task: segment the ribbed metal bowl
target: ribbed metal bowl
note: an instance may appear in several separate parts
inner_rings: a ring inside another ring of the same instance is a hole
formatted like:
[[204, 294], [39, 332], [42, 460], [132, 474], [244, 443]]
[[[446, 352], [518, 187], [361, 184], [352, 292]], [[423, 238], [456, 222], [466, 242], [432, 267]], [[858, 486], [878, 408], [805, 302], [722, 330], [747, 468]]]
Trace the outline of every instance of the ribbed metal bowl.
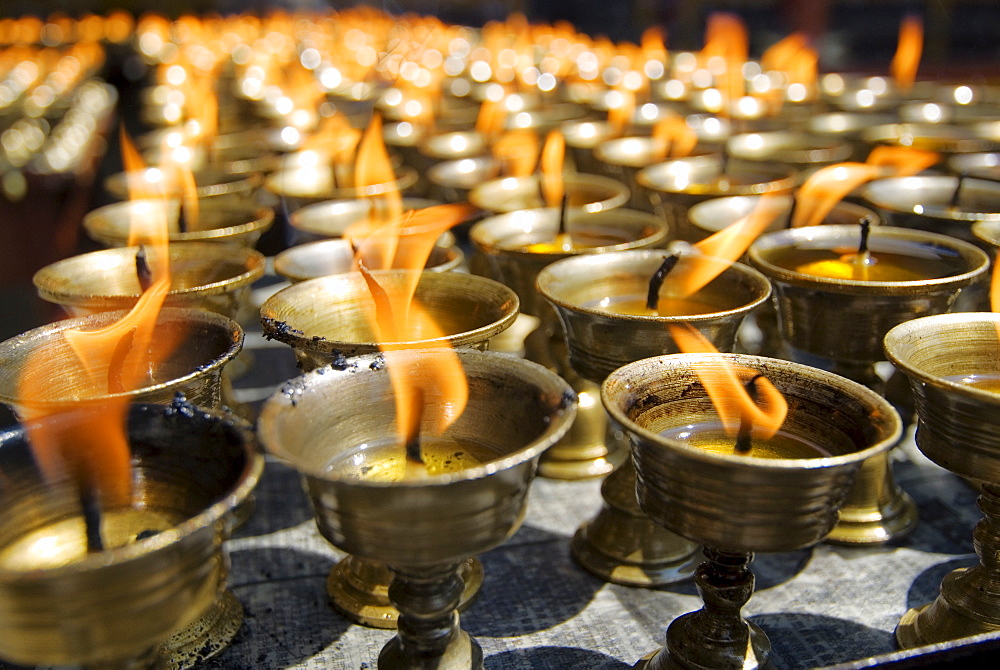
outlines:
[[[181, 403], [173, 406], [137, 405], [130, 410], [128, 432], [136, 490], [133, 497], [145, 507], [183, 520], [152, 537], [96, 553], [64, 566], [32, 570], [0, 569], [0, 657], [24, 665], [83, 665], [122, 662], [142, 657], [209, 608], [226, 587], [227, 563], [220, 548], [230, 532], [229, 513], [252, 493], [264, 466], [249, 425], [231, 416]], [[0, 525], [0, 551], [26, 533], [80, 515], [76, 484], [66, 479], [43, 479], [33, 460], [22, 429], [0, 433], [0, 466], [6, 483], [0, 489], [0, 506], [5, 510]]]
[[[787, 361], [739, 354], [678, 354], [639, 360], [612, 373], [602, 387], [602, 401], [614, 420], [619, 421], [631, 437], [640, 506], [651, 518], [672, 531], [711, 547], [732, 551], [789, 551], [819, 542], [837, 522], [837, 511], [862, 461], [890, 448], [901, 434], [901, 420], [888, 402], [865, 387], [828, 372]], [[790, 408], [782, 430], [824, 447], [832, 455], [823, 458], [770, 460], [733, 454], [713, 454], [659, 434], [665, 430], [713, 420], [716, 414], [694, 370], [696, 366], [717, 365], [720, 359], [765, 375], [787, 399]]]
[[[259, 422], [259, 436], [269, 453], [295, 467], [304, 477], [321, 533], [337, 547], [359, 557], [382, 561], [394, 566], [419, 566], [465, 559], [502, 543], [519, 526], [527, 493], [539, 456], [567, 430], [576, 413], [575, 396], [560, 377], [536, 364], [500, 354], [459, 349], [458, 354], [468, 380], [469, 397], [465, 412], [444, 432], [444, 438], [472, 441], [496, 453], [496, 459], [475, 467], [416, 481], [368, 482], [328, 471], [330, 461], [365, 444], [396, 441], [395, 406], [389, 371], [378, 354], [347, 359], [343, 365], [319, 369], [288, 382], [265, 403]], [[418, 354], [427, 361], [452, 352], [424, 350]]]

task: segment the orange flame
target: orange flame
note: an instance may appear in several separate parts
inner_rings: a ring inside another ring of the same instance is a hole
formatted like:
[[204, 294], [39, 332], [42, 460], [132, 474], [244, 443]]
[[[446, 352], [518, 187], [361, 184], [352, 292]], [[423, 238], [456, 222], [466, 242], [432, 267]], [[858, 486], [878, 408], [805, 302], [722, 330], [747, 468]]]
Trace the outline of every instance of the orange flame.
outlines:
[[841, 200], [859, 186], [873, 179], [889, 176], [906, 176], [914, 174], [938, 162], [940, 156], [934, 152], [900, 147], [879, 147], [872, 151], [866, 163], [848, 162], [825, 167], [816, 172], [805, 182], [796, 195], [797, 206], [791, 223], [792, 227], [819, 225]]
[[349, 121], [342, 114], [335, 114], [322, 120], [315, 132], [309, 135], [302, 144], [301, 149], [305, 151], [312, 151], [320, 155], [322, 161], [329, 162], [336, 166], [349, 165], [354, 158], [361, 136], [361, 132], [350, 125]]
[[665, 58], [667, 51], [665, 43], [665, 33], [661, 26], [650, 26], [643, 31], [640, 40], [641, 49], [644, 55], [648, 58], [660, 57]]
[[668, 158], [681, 158], [690, 155], [694, 150], [698, 142], [697, 133], [687, 124], [685, 119], [678, 115], [669, 115], [658, 121], [653, 127], [652, 136], [656, 150], [656, 159], [661, 160]]
[[764, 194], [750, 213], [705, 239], [693, 245], [698, 253], [687, 256], [683, 272], [678, 268], [668, 276], [673, 291], [679, 297], [689, 297], [705, 286], [725, 270], [744, 253], [757, 237], [767, 229], [785, 209], [783, 198], [775, 194]]
[[541, 188], [546, 205], [550, 207], [560, 207], [564, 195], [563, 168], [565, 152], [565, 139], [561, 132], [554, 130], [549, 132], [541, 156]]
[[[410, 270], [422, 270], [433, 246], [440, 234], [467, 217], [472, 210], [466, 205], [442, 205], [412, 212], [406, 217], [371, 231], [357, 246], [356, 259], [361, 263], [362, 273], [377, 304], [372, 325], [385, 356], [396, 400], [397, 430], [402, 443], [409, 445], [413, 436], [420, 436], [423, 425], [432, 434], [441, 434], [464, 410], [469, 395], [463, 368], [456, 354], [428, 357], [419, 355], [399, 343], [420, 340], [423, 348], [451, 351], [444, 332], [423, 306], [413, 301], [420, 275], [419, 271], [407, 273], [403, 282], [386, 287], [381, 286], [369, 271], [364, 259], [366, 246], [373, 241], [379, 244], [386, 237], [396, 238], [390, 245], [395, 251], [394, 267]], [[444, 409], [439, 414], [429, 414], [424, 410], [432, 404], [442, 405]], [[362, 230], [358, 228], [350, 231], [352, 241]]]
[[[1000, 312], [1000, 251], [998, 251], [995, 259], [991, 278], [990, 299], [991, 311], [996, 312]], [[997, 330], [1000, 331], [1000, 325]]]
[[482, 102], [477, 117], [475, 125], [475, 130], [481, 134], [488, 137], [493, 137], [501, 133], [503, 129], [506, 117], [506, 110], [499, 102], [488, 99]]
[[[158, 168], [148, 168], [123, 126], [120, 130], [123, 165], [125, 172], [129, 199], [162, 199], [179, 196], [181, 200], [181, 207], [188, 229], [195, 229], [199, 218], [199, 203], [195, 178], [189, 164], [175, 158], [175, 152], [178, 148], [172, 149], [165, 144], [162, 147], [163, 160]], [[133, 215], [129, 230], [128, 245], [146, 244], [142, 237], [156, 234], [147, 231], [157, 229], [159, 221], [144, 221]], [[187, 146], [179, 148], [186, 151]]]
[[720, 58], [725, 68], [717, 77], [717, 86], [723, 98], [723, 113], [728, 114], [732, 102], [737, 100], [743, 95], [745, 88], [741, 66], [748, 60], [749, 46], [748, 31], [743, 21], [737, 15], [726, 13], [713, 13], [708, 19], [705, 36], [705, 43], [700, 55], [703, 63], [710, 64], [711, 59]]
[[907, 16], [901, 24], [900, 28], [897, 49], [890, 66], [890, 71], [900, 89], [907, 91], [911, 88], [915, 80], [921, 57], [923, 44], [923, 24], [921, 19], [915, 16]]
[[[775, 386], [766, 377], [758, 377], [756, 371], [733, 365], [721, 359], [717, 365], [698, 365], [694, 370], [714, 406], [726, 433], [731, 436], [736, 436], [743, 419], [748, 418], [751, 424], [751, 435], [760, 439], [768, 439], [778, 431], [786, 418], [788, 410], [787, 402]], [[668, 324], [671, 334], [681, 351], [688, 353], [719, 353], [707, 338], [688, 323], [677, 324]], [[746, 388], [746, 382], [755, 377], [759, 401], [752, 400]]]
[[538, 161], [539, 149], [538, 137], [533, 130], [513, 130], [501, 136], [493, 146], [493, 155], [501, 164], [503, 173], [512, 177], [526, 177], [533, 172]]
[[[146, 246], [150, 282], [131, 311], [119, 321], [101, 329], [89, 331], [70, 329], [63, 331], [64, 340], [77, 359], [77, 365], [67, 368], [62, 361], [41, 351], [27, 363], [19, 382], [18, 395], [25, 409], [26, 429], [43, 473], [51, 478], [64, 473], [74, 477], [84, 492], [97, 498], [102, 506], [126, 505], [130, 502], [132, 481], [129, 446], [125, 426], [129, 402], [128, 392], [148, 384], [151, 366], [150, 351], [155, 335], [158, 351], [169, 352], [175, 343], [162, 340], [169, 334], [155, 332], [157, 316], [170, 290], [167, 208], [152, 208], [144, 214], [142, 231], [135, 238]], [[75, 402], [49, 403], [53, 381], [58, 378], [61, 386], [75, 389]], [[64, 413], [60, 422], [31, 423], [31, 420]], [[124, 152], [136, 152], [130, 141], [122, 144]], [[51, 369], [56, 360], [61, 364], [58, 370]], [[83, 402], [90, 411], [79, 411]]]
[[[401, 192], [392, 185], [396, 178], [383, 138], [381, 117], [376, 115], [364, 133], [359, 143], [355, 167], [355, 186], [361, 196], [371, 198], [372, 204], [369, 217], [374, 227], [400, 220], [403, 212], [403, 201]], [[388, 236], [381, 247], [382, 253], [381, 266], [386, 266], [395, 254], [396, 236]], [[391, 185], [387, 190], [385, 185]]]

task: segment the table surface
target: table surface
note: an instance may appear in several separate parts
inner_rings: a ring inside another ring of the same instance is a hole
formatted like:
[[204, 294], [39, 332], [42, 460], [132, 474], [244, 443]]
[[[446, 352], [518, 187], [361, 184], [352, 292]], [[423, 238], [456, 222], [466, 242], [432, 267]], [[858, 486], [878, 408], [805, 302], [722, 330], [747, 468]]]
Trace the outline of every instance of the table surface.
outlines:
[[[804, 551], [758, 555], [752, 564], [758, 588], [743, 613], [769, 634], [775, 668], [860, 667], [890, 662], [896, 649], [893, 630], [907, 608], [932, 601], [946, 572], [975, 563], [971, 530], [980, 517], [974, 487], [926, 460], [913, 446], [912, 433], [894, 453], [894, 469], [899, 483], [918, 503], [921, 521], [916, 530], [897, 545], [853, 549], [823, 544]], [[480, 594], [461, 618], [462, 627], [482, 644], [487, 670], [590, 668], [606, 670], [625, 669], [662, 644], [665, 627], [674, 618], [701, 606], [692, 582], [655, 589], [634, 588], [604, 583], [576, 565], [569, 552], [570, 539], [577, 528], [595, 515], [601, 505], [600, 480], [560, 481], [538, 478], [533, 482], [523, 526], [504, 544], [480, 557], [486, 574]], [[320, 536], [296, 471], [268, 457], [264, 475], [256, 491], [256, 512], [227, 543], [232, 566], [229, 585], [245, 609], [245, 623], [230, 647], [204, 665], [214, 669], [375, 669], [379, 651], [394, 633], [351, 624], [332, 609], [325, 593], [326, 576], [343, 554]], [[253, 371], [236, 381], [236, 399], [255, 410], [280, 382], [297, 374], [291, 352], [284, 344], [266, 341], [251, 325], [244, 348]], [[1000, 636], [987, 636], [986, 645]]]

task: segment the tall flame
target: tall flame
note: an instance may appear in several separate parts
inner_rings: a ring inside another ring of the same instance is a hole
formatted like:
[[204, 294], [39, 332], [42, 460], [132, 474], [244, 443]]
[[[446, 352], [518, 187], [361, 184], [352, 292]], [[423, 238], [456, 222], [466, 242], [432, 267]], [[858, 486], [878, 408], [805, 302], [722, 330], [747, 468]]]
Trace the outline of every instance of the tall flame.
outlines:
[[748, 60], [749, 40], [746, 24], [736, 15], [727, 13], [713, 13], [709, 17], [706, 29], [704, 46], [700, 54], [702, 61], [711, 67], [712, 59], [719, 59], [722, 67], [715, 79], [723, 99], [722, 111], [728, 115], [731, 103], [737, 100], [743, 95], [745, 88], [741, 66]]
[[[52, 479], [66, 473], [78, 481], [83, 495], [97, 499], [104, 506], [120, 506], [130, 503], [132, 481], [129, 448], [125, 425], [129, 401], [128, 392], [148, 384], [150, 371], [155, 362], [150, 360], [151, 345], [156, 338], [157, 349], [165, 355], [175, 343], [163, 341], [171, 334], [155, 332], [157, 316], [170, 289], [166, 207], [152, 209], [145, 213], [139, 241], [145, 245], [145, 268], [137, 257], [137, 272], [148, 272], [148, 283], [133, 309], [119, 321], [100, 329], [88, 331], [73, 329], [63, 331], [64, 341], [76, 357], [76, 364], [67, 366], [64, 359], [52, 356], [42, 349], [27, 362], [19, 381], [18, 395], [25, 412], [26, 429], [43, 473]], [[51, 403], [53, 383], [57, 378], [61, 387], [74, 389], [75, 398], [64, 403]], [[63, 414], [61, 421], [32, 423], [36, 419]], [[135, 151], [130, 142], [122, 144], [125, 151]], [[80, 401], [94, 411], [81, 411]]]
[[922, 54], [923, 42], [923, 24], [920, 18], [916, 16], [908, 16], [901, 22], [896, 52], [890, 66], [890, 72], [900, 89], [906, 91], [910, 89], [914, 83]]
[[[351, 238], [360, 252], [356, 257], [375, 303], [375, 312], [372, 325], [385, 356], [396, 400], [397, 428], [401, 442], [409, 448], [415, 437], [420, 435], [424, 425], [430, 434], [441, 434], [464, 410], [468, 397], [468, 389], [461, 363], [445, 339], [447, 335], [437, 324], [427, 310], [413, 299], [421, 273], [407, 272], [403, 283], [381, 286], [364, 262], [362, 251], [373, 238], [396, 237], [391, 245], [397, 252], [392, 266], [408, 270], [422, 270], [430, 251], [440, 234], [467, 217], [472, 209], [465, 205], [442, 205], [412, 212], [406, 217], [370, 232], [368, 237], [360, 240], [355, 237], [361, 230], [352, 228]], [[420, 355], [398, 343], [417, 340], [424, 342], [424, 348], [451, 351], [451, 355], [429, 357]], [[431, 404], [443, 407], [441, 413], [433, 414], [425, 411]]]
[[753, 210], [748, 214], [721, 230], [693, 245], [698, 253], [688, 256], [683, 271], [677, 269], [669, 275], [672, 290], [677, 297], [689, 297], [705, 286], [724, 271], [746, 251], [756, 238], [760, 236], [777, 218], [785, 209], [784, 200], [781, 196], [774, 194], [766, 194], [761, 196]]
[[541, 176], [541, 189], [546, 205], [550, 207], [560, 207], [565, 191], [563, 177], [563, 168], [565, 152], [565, 139], [561, 132], [554, 130], [549, 132], [540, 158]]
[[495, 137], [500, 134], [503, 130], [507, 112], [506, 108], [499, 102], [489, 99], [482, 102], [477, 115], [475, 126], [475, 130], [481, 134], [488, 137]]
[[[369, 215], [369, 224], [374, 230], [387, 224], [391, 226], [402, 218], [403, 210], [403, 201], [401, 192], [392, 185], [396, 178], [383, 138], [381, 118], [376, 115], [364, 133], [359, 143], [355, 167], [355, 186], [361, 196], [371, 198], [372, 205]], [[378, 254], [380, 258], [376, 265], [386, 268], [395, 255], [398, 236], [393, 234], [370, 238], [378, 241], [377, 245], [369, 245], [368, 252]]]
[[613, 90], [615, 104], [609, 106], [607, 115], [608, 121], [615, 135], [620, 135], [625, 132], [632, 120], [635, 110], [635, 93], [622, 87], [618, 87]]
[[[726, 433], [735, 437], [748, 418], [751, 426], [751, 435], [763, 439], [769, 439], [779, 430], [787, 415], [788, 409], [787, 402], [775, 386], [765, 377], [758, 376], [756, 371], [734, 365], [721, 358], [718, 365], [698, 365], [694, 370], [714, 406]], [[704, 335], [687, 323], [668, 325], [670, 332], [681, 351], [688, 353], [719, 353]], [[745, 385], [752, 379], [756, 379], [757, 401], [750, 397]]]

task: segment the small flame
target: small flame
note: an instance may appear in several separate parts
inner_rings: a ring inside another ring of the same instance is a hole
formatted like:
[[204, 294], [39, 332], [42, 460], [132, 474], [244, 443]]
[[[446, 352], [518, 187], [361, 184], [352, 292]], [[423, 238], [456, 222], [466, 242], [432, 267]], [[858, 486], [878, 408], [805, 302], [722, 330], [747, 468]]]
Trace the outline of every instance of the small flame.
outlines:
[[888, 176], [906, 177], [914, 175], [940, 162], [941, 156], [936, 152], [915, 148], [899, 146], [878, 146], [873, 148], [866, 160], [867, 164], [882, 168]]
[[511, 131], [501, 136], [493, 146], [493, 156], [501, 163], [503, 173], [512, 177], [527, 177], [533, 172], [538, 161], [539, 151], [539, 142], [538, 137], [534, 131], [526, 129]]
[[687, 124], [685, 119], [678, 115], [668, 115], [655, 124], [652, 131], [652, 136], [656, 150], [656, 159], [661, 160], [668, 158], [680, 158], [688, 156], [693, 152], [698, 142], [697, 133]]
[[322, 120], [314, 133], [310, 134], [302, 143], [301, 150], [314, 152], [320, 156], [322, 161], [331, 163], [334, 167], [349, 165], [354, 160], [362, 132], [351, 126], [348, 120], [342, 114], [335, 114]]
[[[199, 216], [199, 203], [194, 175], [189, 164], [177, 159], [174, 151], [168, 149], [165, 141], [162, 151], [163, 159], [159, 167], [148, 168], [125, 129], [121, 126], [120, 139], [129, 199], [162, 199], [177, 196], [181, 197], [181, 215], [178, 220], [185, 220], [187, 229], [196, 228]], [[133, 215], [133, 219], [130, 223], [128, 245], [144, 244], [143, 238], [157, 235], [147, 231], [157, 229], [159, 221], [144, 221]]]
[[653, 26], [646, 28], [643, 32], [640, 39], [641, 49], [645, 57], [650, 59], [659, 57], [665, 58], [667, 51], [665, 41], [665, 34], [661, 26]]
[[705, 36], [705, 43], [700, 55], [702, 62], [711, 67], [712, 61], [718, 58], [724, 67], [716, 76], [717, 87], [723, 98], [722, 110], [724, 114], [728, 114], [732, 103], [743, 96], [745, 88], [741, 66], [748, 60], [749, 46], [748, 31], [743, 21], [736, 15], [728, 13], [713, 13], [708, 19]]
[[908, 16], [901, 22], [896, 52], [891, 63], [890, 71], [899, 88], [907, 92], [912, 86], [915, 80], [921, 57], [923, 45], [923, 24], [920, 18], [916, 16]]
[[565, 152], [565, 138], [558, 130], [549, 131], [540, 159], [541, 173], [541, 189], [546, 205], [550, 207], [560, 207], [564, 193], [563, 168]]
[[[736, 437], [741, 427], [749, 420], [751, 435], [760, 439], [767, 439], [773, 436], [783, 424], [788, 412], [787, 402], [775, 386], [770, 381], [753, 370], [734, 365], [723, 359], [716, 365], [699, 365], [693, 369], [711, 400], [726, 433], [731, 436]], [[667, 325], [680, 350], [686, 353], [719, 353], [707, 338], [688, 323]], [[756, 379], [757, 403], [750, 397], [746, 385], [752, 379]]]

